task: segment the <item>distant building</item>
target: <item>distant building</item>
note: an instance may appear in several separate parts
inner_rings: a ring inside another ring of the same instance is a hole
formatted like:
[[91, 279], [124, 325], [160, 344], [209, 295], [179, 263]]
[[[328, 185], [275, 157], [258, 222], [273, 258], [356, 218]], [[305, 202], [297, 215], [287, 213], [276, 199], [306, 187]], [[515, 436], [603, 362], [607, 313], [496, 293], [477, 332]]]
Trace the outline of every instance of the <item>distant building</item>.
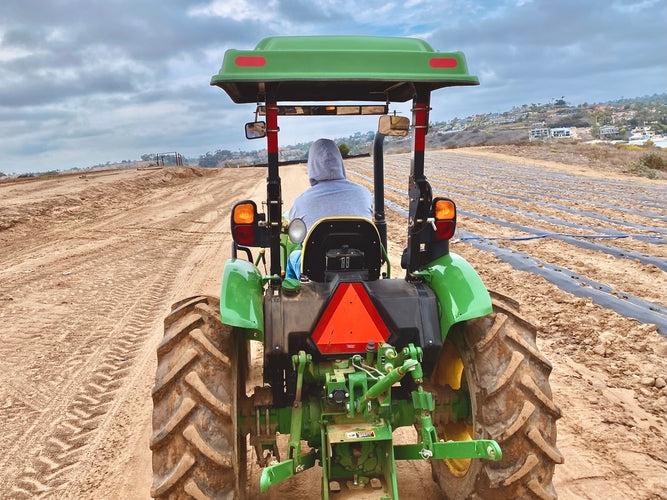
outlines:
[[655, 135], [655, 131], [652, 130], [650, 126], [643, 126], [632, 129], [630, 138], [631, 142], [633, 140], [637, 141], [638, 140], [648, 140], [653, 139]]
[[534, 128], [530, 130], [529, 136], [529, 140], [541, 139], [558, 138], [572, 138], [572, 133], [570, 128], [550, 128], [542, 127], [540, 128]]
[[567, 128], [554, 128], [550, 129], [550, 134], [552, 138], [571, 138], [572, 136], [571, 130], [568, 126]]
[[601, 138], [604, 137], [615, 136], [619, 134], [619, 128], [615, 126], [607, 125], [599, 127], [599, 133]]
[[544, 139], [549, 137], [549, 128], [535, 128], [530, 131], [529, 138], [530, 140], [539, 139]]

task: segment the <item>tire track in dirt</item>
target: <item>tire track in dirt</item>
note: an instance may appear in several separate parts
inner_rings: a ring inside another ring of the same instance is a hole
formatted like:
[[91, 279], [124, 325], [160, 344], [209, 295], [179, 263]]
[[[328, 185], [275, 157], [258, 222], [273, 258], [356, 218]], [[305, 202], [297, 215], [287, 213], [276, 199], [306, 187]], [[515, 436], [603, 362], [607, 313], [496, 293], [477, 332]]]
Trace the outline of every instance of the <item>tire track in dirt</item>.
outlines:
[[[13, 492], [18, 498], [24, 492], [27, 497], [46, 492], [54, 492], [67, 482], [65, 471], [77, 462], [80, 450], [90, 442], [90, 436], [99, 425], [99, 421], [106, 412], [106, 406], [114, 397], [114, 393], [123, 382], [123, 375], [142, 343], [147, 332], [142, 329], [144, 318], [154, 317], [163, 306], [166, 286], [173, 281], [175, 265], [187, 254], [182, 250], [168, 257], [166, 267], [155, 272], [150, 263], [152, 259], [146, 259], [146, 264], [137, 266], [130, 259], [127, 269], [115, 268], [117, 285], [113, 285], [100, 310], [107, 310], [115, 319], [116, 326], [109, 322], [90, 334], [88, 343], [71, 353], [63, 364], [61, 373], [52, 381], [58, 392], [47, 407], [42, 410], [42, 414], [15, 444], [12, 455], [18, 455], [20, 450], [29, 450], [33, 456], [32, 464], [28, 465], [25, 472], [16, 476]], [[83, 311], [77, 320], [64, 327], [71, 332], [85, 331], [88, 311]], [[121, 241], [114, 252], [105, 252], [106, 257], [117, 262], [125, 257], [127, 247]], [[43, 436], [39, 430], [47, 426], [57, 441], [40, 445]], [[8, 472], [12, 469], [11, 465], [2, 462], [1, 467]], [[127, 297], [138, 297], [133, 304], [127, 305]], [[79, 268], [86, 274], [90, 272], [84, 265]], [[136, 278], [142, 275], [150, 275], [144, 279]]]
[[[219, 194], [239, 191], [232, 182], [216, 179], [211, 184], [187, 189], [177, 197], [190, 198], [190, 207], [182, 215], [150, 222], [143, 215], [147, 207], [142, 205], [126, 212], [111, 211], [80, 232], [74, 224], [45, 232], [30, 273], [20, 273], [21, 260], [30, 258], [30, 249], [14, 245], [13, 251], [3, 262], [2, 294], [17, 296], [1, 314], [16, 316], [7, 342], [0, 346], [0, 356], [14, 364], [2, 373], [19, 372], [6, 383], [0, 376], [0, 393], [10, 394], [1, 415], [5, 431], [0, 441], [5, 452], [0, 460], [0, 491], [8, 492], [11, 498], [76, 497], [84, 471], [95, 462], [95, 447], [104, 434], [101, 430], [110, 426], [114, 413], [128, 396], [134, 384], [127, 377], [137, 379], [137, 366], [145, 367], [155, 354], [152, 350], [142, 350], [153, 330], [146, 326], [165, 309], [170, 289], [195, 245], [211, 246], [227, 220], [217, 216], [219, 208], [208, 191], [214, 188]], [[41, 291], [54, 287], [54, 282], [60, 282], [64, 293], [58, 298], [63, 304], [58, 313], [49, 318], [41, 318], [39, 329], [29, 310], [37, 304], [22, 299], [47, 302]], [[12, 352], [24, 345], [36, 346], [41, 355], [33, 361], [12, 358]], [[159, 211], [160, 202], [144, 196], [141, 203]], [[58, 235], [69, 234], [65, 242], [58, 241]], [[61, 272], [64, 254], [67, 271]], [[174, 202], [183, 207], [183, 198]]]

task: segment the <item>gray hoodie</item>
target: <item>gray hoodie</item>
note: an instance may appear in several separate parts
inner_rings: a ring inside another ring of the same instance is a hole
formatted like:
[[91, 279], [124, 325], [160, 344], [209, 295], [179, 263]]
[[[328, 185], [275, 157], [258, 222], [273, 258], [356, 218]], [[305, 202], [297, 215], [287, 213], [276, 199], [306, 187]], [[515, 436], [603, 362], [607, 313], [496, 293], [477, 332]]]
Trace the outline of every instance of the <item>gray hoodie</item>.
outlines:
[[289, 213], [289, 219], [302, 218], [309, 230], [315, 222], [322, 218], [330, 216], [357, 216], [372, 219], [373, 213], [373, 200], [369, 190], [346, 179], [345, 170], [342, 157], [336, 144], [331, 139], [319, 139], [311, 145], [308, 156], [308, 174], [311, 187], [298, 196], [294, 201]]

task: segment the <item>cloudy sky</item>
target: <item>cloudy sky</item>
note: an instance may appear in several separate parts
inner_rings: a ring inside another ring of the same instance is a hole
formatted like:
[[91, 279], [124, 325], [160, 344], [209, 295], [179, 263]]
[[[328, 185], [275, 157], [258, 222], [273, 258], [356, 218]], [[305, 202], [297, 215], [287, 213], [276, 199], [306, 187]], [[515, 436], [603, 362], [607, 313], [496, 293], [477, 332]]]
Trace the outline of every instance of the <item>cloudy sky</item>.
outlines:
[[[663, 0], [363, 0], [203, 0], [0, 0], [0, 171], [7, 174], [71, 168], [138, 158], [145, 153], [177, 151], [189, 158], [220, 149], [256, 149], [243, 138], [242, 123], [253, 118], [254, 105], [234, 105], [221, 89], [209, 86], [210, 77], [218, 71], [225, 49], [252, 49], [263, 37], [281, 35], [366, 35], [419, 37], [441, 51], [464, 50], [471, 73], [480, 77], [480, 87], [444, 89], [434, 94], [432, 120], [438, 121], [480, 113], [509, 110], [514, 105], [542, 103], [564, 96], [568, 103], [596, 102], [667, 92], [667, 2]], [[282, 124], [281, 145], [312, 140], [321, 135], [343, 136], [350, 132], [372, 130], [376, 124], [322, 123], [312, 118]]]

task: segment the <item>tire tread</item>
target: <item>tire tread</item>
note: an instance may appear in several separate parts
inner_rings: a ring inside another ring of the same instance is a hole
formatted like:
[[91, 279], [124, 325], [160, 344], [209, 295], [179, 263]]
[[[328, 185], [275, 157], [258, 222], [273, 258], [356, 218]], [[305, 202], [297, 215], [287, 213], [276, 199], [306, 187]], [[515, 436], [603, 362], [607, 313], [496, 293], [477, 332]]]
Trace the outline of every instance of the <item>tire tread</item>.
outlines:
[[553, 365], [540, 352], [536, 344], [537, 328], [506, 304], [493, 300], [494, 311], [490, 315], [455, 325], [448, 335], [462, 357], [470, 394], [474, 399], [472, 407], [476, 439], [496, 439], [504, 454], [500, 461], [473, 460], [468, 473], [461, 477], [454, 476], [444, 463], [433, 462], [434, 476], [447, 498], [456, 500], [477, 497], [487, 499], [529, 498], [550, 499], [556, 497], [552, 482], [555, 465], [563, 463], [563, 457], [556, 446], [556, 421], [562, 414], [554, 402], [548, 380]]
[[193, 498], [201, 499], [242, 497], [246, 486], [238, 484], [240, 455], [236, 433], [237, 392], [240, 383], [238, 353], [241, 340], [237, 340], [231, 327], [222, 324], [219, 318], [219, 300], [213, 297], [199, 296], [177, 302], [165, 320], [165, 335], [157, 351], [158, 363], [153, 394], [153, 433], [151, 444], [153, 467], [153, 486], [150, 492], [154, 497], [168, 499]]

